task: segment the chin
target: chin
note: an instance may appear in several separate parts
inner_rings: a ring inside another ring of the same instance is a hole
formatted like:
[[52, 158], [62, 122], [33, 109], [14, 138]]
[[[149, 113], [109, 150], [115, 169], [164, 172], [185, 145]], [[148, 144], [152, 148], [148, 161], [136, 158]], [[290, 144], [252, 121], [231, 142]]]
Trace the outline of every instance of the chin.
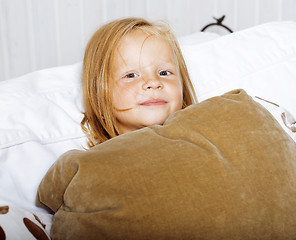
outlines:
[[160, 125], [164, 125], [162, 124], [166, 121], [167, 117], [162, 117], [164, 118], [153, 119], [146, 121], [145, 126]]

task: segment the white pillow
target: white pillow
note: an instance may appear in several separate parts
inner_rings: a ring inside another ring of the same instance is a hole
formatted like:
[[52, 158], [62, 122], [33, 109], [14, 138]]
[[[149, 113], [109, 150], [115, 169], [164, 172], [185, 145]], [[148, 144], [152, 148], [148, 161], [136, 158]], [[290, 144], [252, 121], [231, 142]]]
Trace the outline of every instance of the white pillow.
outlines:
[[252, 95], [256, 95], [280, 105], [296, 116], [296, 22], [272, 22], [227, 35], [219, 38], [215, 40], [197, 45], [183, 45], [182, 48], [191, 78], [195, 87], [199, 101], [202, 101], [213, 96], [219, 95], [236, 88], [242, 88]]
[[13, 205], [37, 212], [44, 210], [35, 206], [36, 191], [40, 181], [48, 169], [59, 156], [69, 149], [82, 149], [82, 146], [86, 146], [86, 139], [80, 127], [80, 122], [82, 118], [81, 89], [80, 85], [81, 67], [81, 63], [68, 66], [43, 70], [28, 74], [22, 77], [0, 82], [0, 110], [1, 114], [0, 123], [0, 205]]
[[221, 36], [215, 33], [207, 32], [197, 32], [195, 33], [194, 33], [180, 37], [179, 36], [178, 41], [181, 47], [182, 46], [195, 45], [207, 42], [209, 42], [216, 39], [220, 37]]

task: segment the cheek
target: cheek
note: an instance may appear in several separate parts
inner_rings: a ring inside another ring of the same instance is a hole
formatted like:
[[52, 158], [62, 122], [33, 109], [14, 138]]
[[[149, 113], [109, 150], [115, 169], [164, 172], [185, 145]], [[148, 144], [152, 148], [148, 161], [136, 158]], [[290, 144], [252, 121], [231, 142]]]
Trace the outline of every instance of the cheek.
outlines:
[[133, 104], [136, 98], [136, 92], [134, 87], [130, 86], [125, 86], [117, 85], [113, 87], [112, 92], [113, 92], [112, 97], [112, 102], [115, 108], [120, 108], [118, 109], [125, 107], [130, 107], [131, 104]]
[[181, 109], [183, 104], [183, 89], [181, 81], [176, 82], [174, 85], [173, 85], [171, 89], [172, 93], [171, 93], [174, 97], [174, 101], [175, 101], [177, 106], [175, 106], [179, 109]]

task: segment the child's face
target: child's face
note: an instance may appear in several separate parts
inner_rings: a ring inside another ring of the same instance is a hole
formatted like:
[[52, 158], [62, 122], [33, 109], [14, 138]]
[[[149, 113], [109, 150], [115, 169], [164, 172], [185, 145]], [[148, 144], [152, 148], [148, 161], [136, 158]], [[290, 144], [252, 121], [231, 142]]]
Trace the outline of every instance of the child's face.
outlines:
[[163, 124], [169, 115], [182, 108], [183, 99], [182, 90], [182, 85], [179, 73], [173, 52], [169, 43], [165, 40], [156, 36], [149, 36], [140, 29], [130, 33], [121, 39], [118, 47], [115, 51], [114, 59], [112, 63], [113, 68], [112, 70], [113, 78], [112, 93], [113, 113], [116, 119], [120, 134], [156, 124]]

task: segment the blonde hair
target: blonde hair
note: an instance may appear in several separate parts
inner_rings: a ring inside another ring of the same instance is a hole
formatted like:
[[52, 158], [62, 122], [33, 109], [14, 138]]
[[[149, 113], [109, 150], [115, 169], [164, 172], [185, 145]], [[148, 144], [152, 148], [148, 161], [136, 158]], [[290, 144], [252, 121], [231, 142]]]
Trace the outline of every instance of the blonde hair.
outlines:
[[155, 35], [167, 40], [171, 46], [177, 61], [183, 88], [183, 108], [196, 102], [196, 96], [179, 46], [176, 39], [167, 26], [163, 24], [154, 24], [140, 18], [126, 18], [124, 19], [116, 20], [108, 23], [99, 28], [93, 35], [89, 41], [86, 48], [84, 57], [82, 81], [84, 108], [85, 108], [84, 117], [81, 122], [81, 126], [88, 138], [88, 146], [92, 147], [109, 139], [119, 135], [116, 120], [112, 113], [112, 108], [110, 82], [111, 75], [110, 72], [113, 54], [121, 38], [132, 31], [137, 30], [141, 30], [150, 35]]

